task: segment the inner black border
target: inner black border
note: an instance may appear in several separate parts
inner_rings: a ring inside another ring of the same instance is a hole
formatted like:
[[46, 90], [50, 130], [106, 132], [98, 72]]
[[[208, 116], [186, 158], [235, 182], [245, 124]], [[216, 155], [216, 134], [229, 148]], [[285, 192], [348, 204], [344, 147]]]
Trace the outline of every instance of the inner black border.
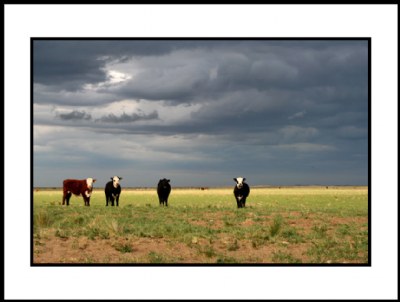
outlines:
[[[174, 37], [78, 37], [31, 37], [30, 42], [30, 116], [31, 120], [30, 127], [30, 189], [31, 193], [30, 210], [30, 266], [33, 267], [119, 267], [203, 267], [371, 267], [371, 181], [371, 97], [371, 37], [272, 37]], [[34, 233], [33, 213], [34, 195], [34, 188], [33, 183], [34, 177], [33, 164], [34, 160], [33, 151], [34, 144], [33, 125], [34, 118], [33, 111], [34, 104], [33, 100], [34, 94], [34, 84], [33, 80], [34, 76], [34, 41], [40, 41], [43, 40], [74, 40], [78, 41], [99, 40], [167, 40], [257, 40], [283, 41], [281, 40], [297, 41], [301, 40], [306, 41], [318, 40], [339, 41], [368, 41], [368, 263], [336, 263], [332, 264], [322, 263], [34, 263], [34, 241], [33, 237]]]

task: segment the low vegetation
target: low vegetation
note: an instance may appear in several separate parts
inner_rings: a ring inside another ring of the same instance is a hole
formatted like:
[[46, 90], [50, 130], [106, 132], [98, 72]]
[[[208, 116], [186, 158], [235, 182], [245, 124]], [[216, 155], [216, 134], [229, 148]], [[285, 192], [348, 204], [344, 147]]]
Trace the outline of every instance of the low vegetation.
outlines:
[[33, 263], [166, 263], [170, 264], [185, 263], [203, 263], [226, 264], [239, 263], [310, 264], [315, 263], [334, 264], [339, 263], [368, 264], [368, 187], [346, 187], [328, 188], [314, 187], [297, 188], [252, 188], [245, 208], [238, 209], [231, 188], [202, 190], [188, 189], [173, 189], [167, 207], [160, 207], [156, 190], [122, 190], [119, 207], [105, 206], [104, 192], [100, 189], [93, 192], [90, 207], [85, 207], [82, 198], [73, 196], [69, 207], [61, 205], [62, 190], [35, 190], [34, 195], [33, 226]]

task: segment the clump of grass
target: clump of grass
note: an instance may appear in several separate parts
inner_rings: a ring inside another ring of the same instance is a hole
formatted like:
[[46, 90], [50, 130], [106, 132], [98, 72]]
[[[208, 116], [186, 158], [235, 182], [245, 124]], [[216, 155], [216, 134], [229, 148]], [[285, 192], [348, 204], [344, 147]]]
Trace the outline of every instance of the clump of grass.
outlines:
[[308, 249], [307, 253], [310, 257], [311, 262], [320, 263], [325, 263], [340, 262], [339, 259], [340, 257], [338, 253], [338, 242], [331, 238], [324, 238], [326, 239], [316, 241], [312, 241], [313, 245], [313, 246]]
[[327, 234], [328, 228], [326, 224], [325, 224], [318, 226], [319, 225], [314, 225], [312, 228], [312, 229], [315, 233], [318, 239], [319, 238], [325, 238]]
[[239, 261], [232, 257], [221, 256], [217, 258], [216, 263], [222, 264], [225, 263], [238, 263]]
[[261, 228], [254, 232], [250, 238], [251, 240], [252, 247], [256, 249], [262, 246], [268, 242], [269, 242], [271, 238], [269, 234], [269, 229], [265, 228]]
[[235, 223], [226, 219], [224, 219], [224, 226], [226, 227], [235, 226]]
[[117, 220], [113, 219], [110, 221], [106, 221], [105, 225], [108, 230], [112, 233], [116, 235], [118, 235], [123, 229], [120, 225]]
[[270, 229], [269, 227], [271, 237], [275, 237], [280, 232], [283, 221], [283, 219], [281, 215], [277, 215], [276, 217], [275, 215], [273, 222], [270, 226]]
[[291, 243], [296, 243], [305, 242], [300, 234], [299, 235], [296, 229], [292, 227], [291, 227], [284, 229], [281, 234], [283, 235], [281, 236], [283, 237], [289, 241]]
[[148, 254], [149, 262], [152, 263], [166, 263], [167, 261], [163, 256], [155, 252], [151, 252]]
[[76, 226], [81, 226], [85, 225], [85, 218], [81, 216], [78, 217], [73, 220], [73, 224]]
[[202, 254], [209, 258], [216, 256], [216, 252], [212, 246], [210, 245], [200, 246], [202, 245], [197, 245], [195, 246], [199, 254]]
[[43, 211], [38, 211], [34, 216], [34, 225], [36, 228], [47, 227], [51, 226], [53, 222], [53, 220], [51, 216], [49, 215], [47, 211], [45, 211], [41, 210]]
[[87, 230], [86, 234], [90, 240], [95, 240], [97, 236], [98, 237], [102, 239], [109, 239], [110, 237], [109, 232], [100, 228], [96, 227], [91, 227]]
[[299, 263], [303, 262], [301, 260], [294, 257], [289, 253], [288, 253], [280, 251], [273, 253], [272, 260], [275, 263]]
[[229, 250], [227, 251], [235, 251], [239, 249], [239, 245], [237, 240], [235, 238], [235, 241], [231, 244], [229, 245], [227, 249]]
[[65, 239], [69, 237], [69, 235], [68, 231], [63, 230], [61, 229], [57, 229], [55, 232], [55, 236], [61, 238], [61, 239]]
[[118, 251], [122, 253], [129, 253], [133, 252], [133, 249], [131, 245], [127, 243], [121, 244], [122, 243], [118, 243], [113, 246], [117, 251]]
[[344, 236], [346, 235], [350, 235], [351, 231], [350, 233], [350, 226], [347, 224], [343, 224], [339, 226], [337, 230], [337, 233]]

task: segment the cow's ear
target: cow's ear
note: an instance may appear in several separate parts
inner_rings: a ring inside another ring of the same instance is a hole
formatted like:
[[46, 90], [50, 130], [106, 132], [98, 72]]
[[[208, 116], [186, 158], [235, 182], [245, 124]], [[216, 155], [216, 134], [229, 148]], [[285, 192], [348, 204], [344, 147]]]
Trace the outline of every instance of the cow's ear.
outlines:
[[168, 184], [170, 181], [170, 179], [167, 179]]
[[232, 179], [236, 182], [237, 182], [237, 179], [235, 178]]
[[110, 177], [111, 180], [113, 180], [113, 177]]
[[93, 179], [93, 183], [96, 182], [96, 179]]
[[123, 178], [118, 176], [119, 180], [122, 180]]
[[243, 181], [246, 181], [246, 178], [243, 178]]

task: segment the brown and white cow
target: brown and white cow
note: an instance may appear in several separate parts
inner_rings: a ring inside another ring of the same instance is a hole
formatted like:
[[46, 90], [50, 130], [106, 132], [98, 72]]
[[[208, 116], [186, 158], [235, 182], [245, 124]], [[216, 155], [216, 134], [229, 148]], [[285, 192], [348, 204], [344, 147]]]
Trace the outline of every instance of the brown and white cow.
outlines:
[[78, 196], [81, 194], [84, 200], [85, 206], [90, 206], [90, 198], [93, 188], [93, 183], [97, 180], [92, 178], [88, 178], [86, 179], [81, 180], [71, 179], [67, 179], [63, 181], [63, 197], [62, 204], [64, 205], [66, 201], [66, 203], [67, 207], [69, 205], [69, 201], [72, 195], [73, 194]]

